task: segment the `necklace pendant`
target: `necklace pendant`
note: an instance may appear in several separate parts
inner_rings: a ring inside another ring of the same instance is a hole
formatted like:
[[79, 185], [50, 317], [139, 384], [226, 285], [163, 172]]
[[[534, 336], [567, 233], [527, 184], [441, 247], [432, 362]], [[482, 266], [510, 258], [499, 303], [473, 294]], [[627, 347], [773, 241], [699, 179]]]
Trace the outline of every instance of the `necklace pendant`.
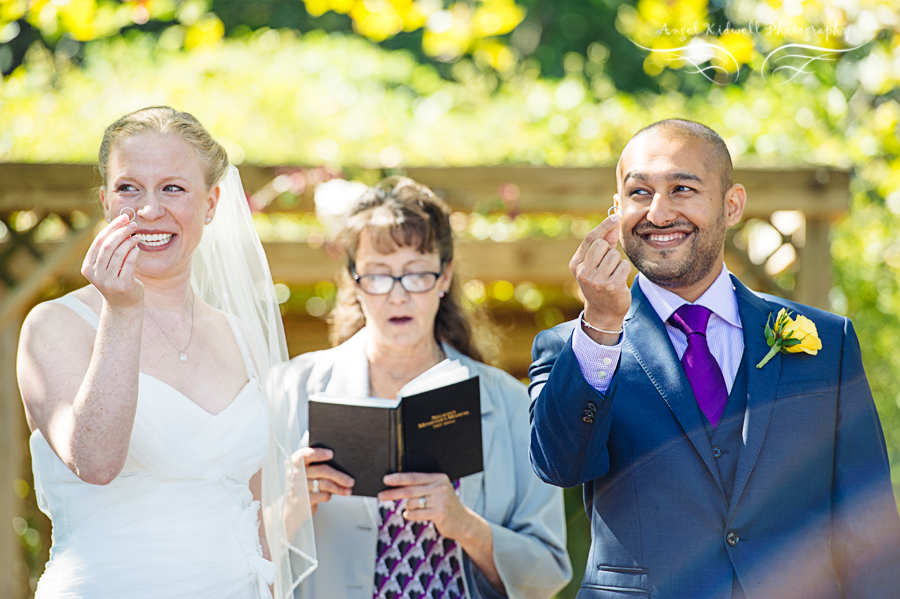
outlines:
[[188, 359], [187, 355], [185, 353], [181, 352], [180, 354], [180, 358], [182, 362], [186, 362]]

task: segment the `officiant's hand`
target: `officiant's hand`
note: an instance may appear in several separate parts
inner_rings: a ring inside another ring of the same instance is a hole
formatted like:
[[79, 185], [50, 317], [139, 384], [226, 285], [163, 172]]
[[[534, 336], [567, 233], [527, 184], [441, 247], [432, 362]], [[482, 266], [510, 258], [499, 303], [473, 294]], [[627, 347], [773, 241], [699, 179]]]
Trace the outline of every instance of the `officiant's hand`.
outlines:
[[[587, 234], [568, 265], [574, 275], [585, 298], [584, 320], [597, 328], [609, 331], [620, 331], [631, 303], [631, 295], [627, 283], [627, 278], [632, 265], [622, 257], [617, 249], [620, 217], [614, 214], [603, 221], [594, 229]], [[619, 333], [605, 333], [583, 326], [583, 330], [596, 342], [605, 345], [616, 345], [619, 341]]]
[[456, 494], [452, 484], [445, 473], [418, 473], [405, 472], [386, 475], [383, 480], [386, 485], [393, 488], [378, 493], [379, 501], [408, 499], [406, 510], [403, 515], [409, 521], [432, 521], [440, 534], [447, 538], [459, 541], [471, 532], [475, 525], [473, 518], [478, 516], [463, 504]]
[[329, 461], [334, 457], [331, 449], [307, 447], [300, 449], [293, 454], [292, 458], [295, 468], [305, 468], [311, 510], [314, 515], [319, 504], [330, 500], [332, 495], [350, 496], [355, 480], [350, 476], [322, 463]]

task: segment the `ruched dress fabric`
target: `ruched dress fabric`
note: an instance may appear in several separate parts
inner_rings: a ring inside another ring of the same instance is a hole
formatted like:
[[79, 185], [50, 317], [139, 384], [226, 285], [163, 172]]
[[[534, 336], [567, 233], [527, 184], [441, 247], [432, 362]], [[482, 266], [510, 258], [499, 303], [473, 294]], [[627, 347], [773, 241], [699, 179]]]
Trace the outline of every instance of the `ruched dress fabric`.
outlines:
[[[228, 318], [245, 360], [249, 380], [225, 410], [213, 416], [174, 388], [147, 374], [140, 373], [137, 410], [126, 464], [117, 478], [105, 486], [88, 484], [74, 475], [53, 452], [38, 429], [30, 437], [36, 495], [41, 509], [53, 523], [51, 556], [37, 587], [36, 599], [58, 599], [124, 597], [132, 599], [186, 598], [255, 599], [272, 596], [267, 585], [275, 579], [275, 565], [262, 557], [258, 526], [259, 502], [253, 499], [248, 480], [260, 469], [269, 448], [270, 429], [267, 409], [237, 323]], [[97, 329], [98, 317], [84, 304], [68, 295], [60, 299]]]

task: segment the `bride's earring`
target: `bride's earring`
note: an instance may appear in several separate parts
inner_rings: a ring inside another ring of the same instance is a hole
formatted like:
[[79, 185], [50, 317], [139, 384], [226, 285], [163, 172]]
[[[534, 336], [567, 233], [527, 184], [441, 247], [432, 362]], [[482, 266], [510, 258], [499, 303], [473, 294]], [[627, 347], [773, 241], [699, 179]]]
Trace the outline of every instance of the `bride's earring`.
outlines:
[[206, 217], [205, 222], [205, 224], [210, 224], [212, 219], [211, 217]]

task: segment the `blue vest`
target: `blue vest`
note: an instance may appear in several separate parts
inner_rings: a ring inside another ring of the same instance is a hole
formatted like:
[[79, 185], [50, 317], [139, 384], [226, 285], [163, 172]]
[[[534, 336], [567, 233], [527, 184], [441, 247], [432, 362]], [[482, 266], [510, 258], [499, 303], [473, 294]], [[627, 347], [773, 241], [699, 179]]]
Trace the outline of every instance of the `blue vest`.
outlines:
[[[722, 418], [718, 427], [715, 430], [704, 416], [703, 420], [712, 450], [729, 504], [730, 505], [739, 453], [743, 444], [742, 434], [747, 403], [748, 383], [746, 354], [744, 354], [735, 378]], [[736, 575], [733, 575], [732, 599], [745, 599], [745, 595], [741, 588]]]

